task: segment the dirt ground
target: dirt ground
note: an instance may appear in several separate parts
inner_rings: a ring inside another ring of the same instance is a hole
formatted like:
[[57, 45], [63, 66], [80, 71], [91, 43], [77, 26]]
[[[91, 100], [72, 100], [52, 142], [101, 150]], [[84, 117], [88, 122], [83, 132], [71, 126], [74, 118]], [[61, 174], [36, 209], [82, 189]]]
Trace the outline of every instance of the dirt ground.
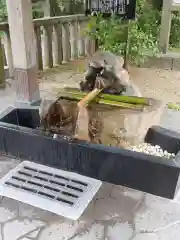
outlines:
[[[180, 103], [180, 72], [176, 71], [160, 69], [148, 68], [144, 68], [130, 67], [130, 75], [131, 79], [139, 88], [141, 92], [142, 96], [151, 97], [162, 100], [164, 103], [171, 102], [176, 103]], [[79, 87], [79, 83], [84, 77], [84, 73], [88, 63], [87, 60], [81, 59], [55, 68], [46, 70], [42, 72], [39, 72], [37, 76], [40, 84], [40, 89], [41, 97], [47, 97], [45, 96], [55, 97], [60, 88], [62, 88], [66, 85], [70, 86]], [[4, 109], [8, 106], [14, 103], [16, 99], [15, 86], [16, 81], [12, 80], [7, 80], [6, 89], [0, 89], [0, 110]]]
[[[173, 102], [175, 103], [180, 102], [180, 72], [176, 71], [159, 69], [149, 68], [144, 68], [130, 67], [130, 76], [132, 81], [139, 87], [141, 92], [143, 96], [151, 97], [162, 100], [164, 102]], [[86, 69], [87, 64], [87, 60], [79, 60], [69, 64], [61, 66], [52, 70], [48, 70], [42, 73], [39, 73], [39, 77], [42, 91], [46, 90], [54, 92], [55, 88], [62, 87], [62, 84], [69, 85], [74, 85], [78, 86], [78, 82], [83, 79], [84, 74], [84, 70]]]

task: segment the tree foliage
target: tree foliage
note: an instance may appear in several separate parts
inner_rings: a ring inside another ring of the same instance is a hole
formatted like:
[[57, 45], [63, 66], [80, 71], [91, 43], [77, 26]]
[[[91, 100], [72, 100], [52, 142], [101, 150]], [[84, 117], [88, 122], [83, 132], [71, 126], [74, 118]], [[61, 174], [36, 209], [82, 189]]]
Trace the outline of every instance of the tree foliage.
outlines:
[[[84, 12], [84, 1], [82, 0], [50, 0], [51, 8], [51, 16], [55, 16], [66, 15], [82, 13]], [[6, 0], [0, 0], [0, 21], [6, 21], [7, 19]], [[40, 18], [44, 16], [43, 9], [38, 9], [35, 7], [33, 7], [33, 18]]]
[[[130, 31], [129, 32], [130, 42], [129, 47], [130, 51], [129, 52], [130, 60], [138, 64], [145, 61], [149, 56], [155, 56], [158, 52], [158, 46], [159, 32], [161, 20], [161, 13], [163, 0], [137, 0], [137, 4], [136, 13], [137, 16], [136, 21], [132, 22], [129, 27]], [[127, 35], [127, 27], [120, 19], [114, 18], [106, 20], [102, 19], [100, 15], [98, 19], [92, 18], [89, 24], [87, 31], [89, 35], [99, 40], [100, 46], [102, 49], [109, 50], [115, 53], [124, 54], [124, 50], [126, 45]], [[84, 0], [50, 0], [52, 16], [56, 16], [73, 14], [82, 13], [84, 12]], [[180, 48], [180, 13], [175, 11], [172, 15], [172, 22], [170, 38], [170, 46], [174, 48]], [[6, 0], [0, 0], [0, 21], [7, 21]], [[33, 18], [38, 18], [43, 17], [43, 10], [39, 9], [33, 8]]]
[[[136, 20], [131, 22], [129, 28], [129, 60], [134, 63], [138, 65], [144, 62], [150, 57], [156, 56], [158, 53], [158, 44], [160, 28], [161, 20], [161, 13], [163, 0], [158, 1], [156, 0], [137, 0], [136, 13]], [[103, 19], [100, 14], [97, 19], [92, 17], [88, 26], [87, 33], [92, 37], [98, 39], [99, 44], [101, 49], [110, 51], [115, 53], [124, 55], [124, 52], [126, 48], [127, 36], [127, 21], [126, 24], [121, 20], [114, 17], [110, 19]], [[170, 46], [175, 47], [180, 47], [180, 13], [172, 13], [172, 23], [170, 39]]]
[[0, 23], [2, 21], [6, 21], [7, 19], [7, 13], [5, 0], [0, 0]]
[[[158, 52], [158, 44], [157, 37], [159, 33], [159, 28], [158, 23], [160, 19], [160, 14], [158, 10], [156, 10], [150, 2], [146, 0], [138, 0], [136, 10], [136, 21], [131, 22], [129, 28], [130, 29], [129, 34], [130, 41], [129, 44], [129, 53], [130, 61], [138, 65], [146, 60], [150, 56], [155, 56]], [[88, 34], [93, 37], [99, 40], [100, 47], [104, 50], [108, 50], [117, 54], [124, 54], [127, 38], [127, 23], [125, 24], [121, 19], [114, 17], [110, 19], [104, 19], [99, 15], [97, 21], [93, 16], [88, 26]]]

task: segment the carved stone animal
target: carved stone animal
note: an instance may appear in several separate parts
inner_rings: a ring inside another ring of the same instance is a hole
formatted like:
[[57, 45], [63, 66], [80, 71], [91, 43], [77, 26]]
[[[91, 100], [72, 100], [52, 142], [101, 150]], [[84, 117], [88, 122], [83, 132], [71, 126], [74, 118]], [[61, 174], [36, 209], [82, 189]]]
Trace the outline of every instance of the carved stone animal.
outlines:
[[80, 87], [82, 91], [89, 91], [96, 87], [105, 89], [104, 90], [104, 92], [113, 93], [120, 93], [124, 91], [125, 87], [129, 85], [129, 76], [128, 72], [124, 69], [123, 68], [123, 59], [109, 52], [98, 52], [94, 54], [94, 56], [90, 60], [87, 71], [85, 74], [85, 81], [84, 81], [80, 83]]
[[141, 97], [142, 96], [138, 88], [130, 79], [130, 78], [129, 74], [127, 70], [123, 68], [124, 62], [123, 58], [117, 56], [110, 52], [96, 52], [92, 58], [90, 59], [87, 70], [85, 74], [85, 80], [80, 83], [80, 87], [81, 91], [90, 91], [94, 89], [95, 88], [104, 88], [103, 92], [105, 93], [114, 94], [121, 94], [133, 96], [137, 96]]

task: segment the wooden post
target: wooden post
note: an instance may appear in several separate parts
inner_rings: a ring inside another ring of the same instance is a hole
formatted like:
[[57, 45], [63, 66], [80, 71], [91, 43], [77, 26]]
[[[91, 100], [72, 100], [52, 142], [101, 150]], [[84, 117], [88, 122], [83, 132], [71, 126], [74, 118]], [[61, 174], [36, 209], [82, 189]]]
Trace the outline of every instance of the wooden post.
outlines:
[[33, 104], [31, 103], [39, 102], [40, 99], [39, 86], [36, 76], [37, 65], [36, 50], [36, 42], [35, 37], [32, 20], [32, 9], [31, 0], [18, 0], [14, 1], [10, 0], [6, 0], [8, 13], [9, 28], [10, 32], [12, 49], [14, 68], [14, 74], [16, 82], [17, 90], [16, 88], [18, 102]]
[[4, 38], [5, 51], [7, 59], [6, 58], [7, 62], [7, 63], [9, 71], [9, 76], [10, 78], [14, 77], [14, 72], [13, 59], [11, 45], [11, 43], [9, 31], [8, 29], [5, 33]]
[[[78, 42], [79, 48], [78, 48], [79, 50], [79, 54], [78, 52], [79, 57], [84, 57], [85, 55], [85, 39], [83, 35], [84, 25], [83, 21], [78, 21], [78, 38], [79, 44]], [[88, 52], [88, 51], [86, 48], [87, 52]]]
[[36, 39], [37, 56], [37, 60], [38, 68], [39, 70], [43, 70], [43, 63], [42, 54], [41, 39], [41, 30], [40, 26], [35, 26], [34, 28]]
[[52, 42], [52, 33], [53, 27], [50, 25], [45, 25], [44, 28], [44, 56], [44, 63], [45, 67], [47, 67], [52, 68], [53, 66], [53, 59]]
[[44, 17], [48, 17], [59, 16], [61, 13], [61, 11], [59, 7], [58, 2], [57, 0], [45, 0], [41, 3], [43, 4], [44, 13]]
[[2, 52], [4, 64], [4, 66], [7, 66], [7, 62], [5, 50], [4, 41], [3, 44], [1, 43]]
[[4, 65], [3, 54], [1, 40], [0, 38], [0, 88], [5, 87], [5, 74]]
[[169, 41], [171, 26], [171, 17], [172, 9], [171, 11], [172, 5], [172, 0], [163, 0], [163, 6], [162, 10], [161, 25], [160, 36], [159, 47], [161, 52], [163, 53], [167, 53], [169, 45]]
[[129, 56], [130, 44], [131, 28], [131, 24], [130, 20], [127, 20], [126, 35], [126, 44], [124, 54], [124, 61], [123, 68], [127, 70], [128, 70], [128, 68], [129, 62], [128, 64]]
[[73, 60], [77, 58], [78, 56], [78, 28], [77, 21], [72, 21], [70, 26], [71, 34], [70, 33], [71, 37], [71, 60]]
[[70, 23], [66, 22], [62, 24], [62, 28], [63, 44], [63, 63], [67, 63], [70, 59], [71, 55], [71, 51], [70, 38], [70, 33], [69, 24]]
[[54, 56], [53, 54], [54, 58], [54, 63], [55, 65], [59, 65], [62, 64], [63, 59], [63, 55], [62, 38], [62, 24], [60, 23], [54, 25], [54, 33], [53, 37], [54, 41], [53, 40], [54, 46], [53, 50]]
[[45, 0], [43, 3], [44, 13], [44, 17], [50, 17], [52, 13], [51, 11], [51, 7], [50, 0]]

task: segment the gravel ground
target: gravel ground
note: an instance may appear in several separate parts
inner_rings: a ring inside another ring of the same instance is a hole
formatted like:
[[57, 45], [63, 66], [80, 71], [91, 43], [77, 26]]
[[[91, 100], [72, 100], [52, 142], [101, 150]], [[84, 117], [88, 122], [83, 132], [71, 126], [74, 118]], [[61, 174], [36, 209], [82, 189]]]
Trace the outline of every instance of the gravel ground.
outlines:
[[[139, 88], [143, 96], [151, 97], [159, 99], [164, 102], [180, 103], [180, 72], [168, 70], [148, 68], [141, 68], [131, 67], [130, 70], [130, 76], [133, 81]], [[38, 78], [40, 83], [41, 96], [52, 96], [57, 92], [57, 88], [61, 88], [65, 85], [78, 86], [78, 82], [82, 80], [84, 76], [84, 71], [87, 65], [87, 60], [78, 60], [68, 64], [60, 66], [59, 68], [55, 68], [38, 74]], [[15, 81], [8, 81], [7, 88], [6, 90], [0, 90], [0, 98], [2, 99], [0, 102], [0, 110], [4, 109], [15, 101], [15, 96], [14, 85]], [[166, 127], [180, 131], [179, 122], [175, 119], [179, 118], [180, 113], [172, 110], [166, 110], [162, 117], [162, 125]]]
[[[159, 99], [165, 103], [170, 102], [176, 103], [180, 103], [180, 72], [176, 71], [167, 70], [150, 68], [141, 68], [131, 67], [130, 72], [131, 80], [138, 86], [143, 96]], [[48, 95], [48, 92], [58, 92], [53, 89], [57, 88], [61, 88], [64, 84], [78, 86], [78, 82], [82, 80], [84, 75], [83, 74], [86, 68], [87, 64], [87, 60], [79, 60], [64, 66], [51, 71], [49, 71], [44, 74], [39, 76], [40, 81], [40, 85], [41, 91], [44, 96]], [[177, 120], [180, 116], [180, 112], [175, 111], [166, 109], [162, 117], [161, 125], [167, 128], [174, 129], [180, 131], [180, 126]]]
[[143, 95], [143, 96], [152, 97], [159, 99], [165, 102], [180, 102], [180, 72], [176, 71], [164, 70], [160, 69], [144, 68], [132, 68], [130, 71], [131, 77], [140, 89]]
[[[180, 102], [180, 72], [176, 71], [148, 68], [141, 68], [131, 67], [130, 72], [131, 80], [139, 87], [141, 92], [142, 92], [143, 96], [152, 97], [159, 99], [165, 102]], [[49, 90], [52, 89], [50, 86], [54, 87], [57, 84], [63, 83], [69, 85], [75, 84], [83, 79], [83, 72], [86, 68], [87, 64], [87, 60], [79, 60], [72, 63], [62, 67], [53, 70], [48, 71], [44, 74], [39, 75], [43, 88], [49, 87]]]

